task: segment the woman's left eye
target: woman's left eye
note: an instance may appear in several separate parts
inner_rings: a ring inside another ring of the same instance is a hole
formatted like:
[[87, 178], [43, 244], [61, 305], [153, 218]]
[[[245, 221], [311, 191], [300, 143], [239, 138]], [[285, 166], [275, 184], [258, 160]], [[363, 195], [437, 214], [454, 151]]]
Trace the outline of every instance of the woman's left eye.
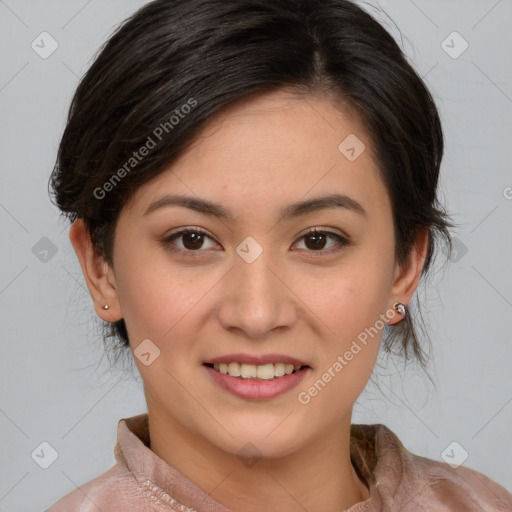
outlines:
[[[213, 241], [211, 237], [205, 232], [197, 228], [185, 228], [174, 233], [164, 238], [161, 243], [164, 247], [173, 252], [184, 253], [188, 255], [198, 256], [201, 249], [205, 249], [204, 244], [206, 239]], [[338, 251], [345, 246], [349, 245], [349, 240], [343, 236], [333, 232], [314, 229], [306, 233], [299, 238], [300, 242], [304, 240], [307, 252], [329, 253]], [[330, 240], [340, 245], [337, 249], [331, 250], [325, 248], [325, 243]], [[181, 239], [181, 247], [176, 247], [175, 241]]]
[[[313, 250], [308, 252], [325, 252], [326, 250], [324, 247], [326, 240], [334, 240], [340, 246], [336, 249], [327, 252], [335, 252], [345, 246], [349, 245], [348, 239], [336, 233], [328, 231], [321, 231], [315, 229], [301, 236], [299, 240], [305, 240], [306, 247]], [[312, 242], [308, 245], [307, 241]]]

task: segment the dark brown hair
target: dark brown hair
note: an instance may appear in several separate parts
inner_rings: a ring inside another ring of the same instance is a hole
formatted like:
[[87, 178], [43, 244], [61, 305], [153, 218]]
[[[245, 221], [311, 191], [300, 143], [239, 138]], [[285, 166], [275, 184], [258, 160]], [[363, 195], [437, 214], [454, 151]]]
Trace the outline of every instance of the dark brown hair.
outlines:
[[[371, 138], [373, 151], [392, 202], [395, 231], [397, 262], [405, 262], [420, 230], [427, 228], [430, 234], [424, 273], [429, 269], [437, 239], [450, 243], [448, 218], [437, 199], [438, 178], [443, 152], [443, 133], [435, 103], [425, 84], [409, 63], [392, 36], [365, 10], [348, 0], [156, 0], [149, 3], [120, 25], [104, 45], [81, 81], [73, 98], [50, 184], [56, 204], [69, 220], [83, 219], [98, 252], [111, 264], [113, 237], [119, 212], [137, 189], [166, 169], [198, 135], [213, 116], [234, 103], [258, 94], [287, 87], [299, 93], [327, 93], [356, 112]], [[387, 330], [384, 345], [389, 353], [396, 343], [407, 359], [410, 352], [423, 364], [425, 358], [409, 310], [405, 321]], [[128, 347], [128, 337], [124, 320], [108, 324], [120, 347]]]

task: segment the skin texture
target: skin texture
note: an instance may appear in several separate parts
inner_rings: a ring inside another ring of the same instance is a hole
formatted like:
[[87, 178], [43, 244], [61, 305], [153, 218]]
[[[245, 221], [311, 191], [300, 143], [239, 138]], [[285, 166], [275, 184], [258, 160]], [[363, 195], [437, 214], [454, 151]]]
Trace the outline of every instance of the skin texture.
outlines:
[[[115, 236], [112, 268], [95, 253], [81, 219], [74, 222], [69, 233], [99, 317], [109, 321], [125, 318], [132, 351], [147, 338], [159, 348], [160, 354], [149, 367], [134, 358], [142, 377], [148, 406], [152, 450], [227, 507], [237, 511], [340, 511], [368, 498], [368, 490], [351, 465], [349, 446], [352, 407], [371, 375], [378, 354], [382, 330], [305, 406], [296, 396], [311, 386], [347, 351], [358, 335], [389, 311], [397, 301], [408, 304], [417, 286], [425, 256], [427, 235], [423, 232], [407, 263], [399, 267], [395, 261], [392, 213], [389, 197], [371, 153], [371, 143], [357, 117], [325, 96], [300, 96], [281, 90], [239, 103], [215, 118], [187, 151], [164, 172], [140, 188], [120, 214]], [[206, 360], [229, 353], [290, 355], [306, 362], [311, 368], [299, 386], [271, 400], [244, 400], [220, 388], [202, 366]], [[291, 203], [335, 192], [346, 195], [362, 204], [365, 215], [343, 208], [330, 208], [278, 222], [278, 211]], [[233, 213], [235, 221], [220, 220], [179, 206], [165, 207], [144, 216], [147, 206], [168, 192], [216, 201]], [[355, 161], [349, 161], [337, 148], [348, 135], [355, 133], [367, 148]], [[164, 246], [160, 240], [182, 227], [196, 227], [208, 232], [203, 245], [183, 236]], [[264, 251], [253, 263], [247, 263], [235, 250], [248, 235], [254, 238]], [[348, 237], [348, 246], [329, 238], [318, 248], [304, 234], [315, 228]], [[248, 468], [236, 455], [249, 442], [259, 462]], [[401, 315], [387, 313], [390, 325], [401, 320]], [[182, 254], [170, 252], [169, 247], [187, 251]]]

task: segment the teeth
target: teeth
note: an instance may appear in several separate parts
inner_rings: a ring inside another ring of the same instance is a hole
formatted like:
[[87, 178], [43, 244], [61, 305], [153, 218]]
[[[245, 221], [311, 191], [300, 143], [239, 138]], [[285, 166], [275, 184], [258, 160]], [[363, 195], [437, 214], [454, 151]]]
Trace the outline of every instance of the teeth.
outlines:
[[242, 378], [246, 379], [251, 378], [256, 378], [257, 376], [257, 369], [256, 365], [242, 364], [241, 363], [240, 373]]
[[260, 366], [233, 362], [229, 364], [223, 363], [216, 363], [213, 365], [215, 370], [216, 370], [223, 374], [227, 374], [234, 377], [240, 377], [246, 379], [257, 378], [263, 380], [270, 380], [276, 377], [281, 377], [285, 375], [288, 375], [300, 369], [300, 365], [287, 364], [281, 363], [258, 365]]
[[281, 377], [285, 375], [285, 364], [281, 363], [278, 363], [274, 365], [274, 375], [277, 377]]
[[259, 379], [270, 380], [268, 379], [273, 379], [275, 375], [274, 369], [274, 365], [272, 364], [268, 364], [256, 367], [257, 369], [257, 376]]
[[234, 376], [236, 377], [241, 375], [241, 369], [239, 364], [237, 363], [230, 363], [228, 366], [228, 371], [229, 375]]

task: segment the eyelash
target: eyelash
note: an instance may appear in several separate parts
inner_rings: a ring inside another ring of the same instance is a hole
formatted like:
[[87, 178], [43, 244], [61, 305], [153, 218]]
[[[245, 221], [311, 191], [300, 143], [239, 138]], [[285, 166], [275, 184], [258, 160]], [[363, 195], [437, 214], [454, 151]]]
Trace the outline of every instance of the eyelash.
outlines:
[[[168, 236], [161, 240], [161, 245], [171, 252], [193, 257], [201, 257], [204, 250], [200, 249], [196, 250], [187, 250], [177, 248], [171, 244], [172, 241], [190, 233], [201, 235], [213, 240], [208, 234], [208, 233], [199, 228], [184, 228]], [[339, 252], [345, 247], [350, 246], [350, 241], [346, 238], [336, 233], [323, 230], [318, 230], [315, 228], [302, 235], [299, 240], [306, 238], [313, 235], [326, 235], [329, 239], [333, 239], [339, 243], [341, 247], [335, 249], [321, 250], [315, 251], [306, 249], [306, 252], [312, 253], [311, 256], [315, 257]]]

